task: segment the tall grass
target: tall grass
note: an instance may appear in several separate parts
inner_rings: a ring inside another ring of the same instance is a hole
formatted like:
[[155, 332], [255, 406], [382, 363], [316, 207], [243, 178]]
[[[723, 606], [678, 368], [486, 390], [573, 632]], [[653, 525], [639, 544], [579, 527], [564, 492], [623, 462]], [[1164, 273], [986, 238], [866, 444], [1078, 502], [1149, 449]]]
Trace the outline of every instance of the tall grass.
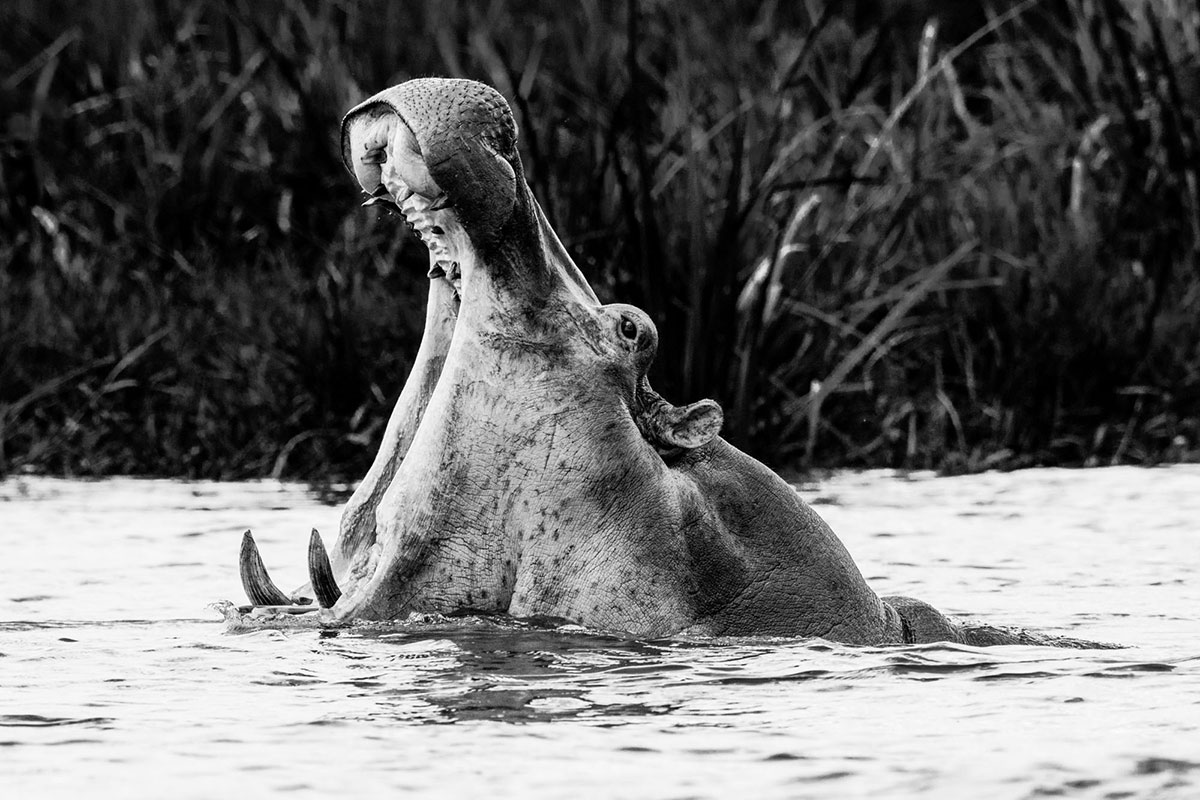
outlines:
[[664, 2], [293, 2], [277, 4], [187, 2], [54, 4], [17, 0], [0, 10], [0, 101], [8, 117], [0, 142], [0, 471], [27, 468], [71, 474], [143, 473], [231, 477], [270, 474], [324, 478], [362, 474], [415, 349], [422, 317], [424, 248], [358, 205], [337, 157], [336, 124], [346, 106], [383, 86], [425, 73], [474, 77], [501, 88], [517, 112], [529, 181], [567, 245], [602, 297], [642, 304], [658, 322], [662, 341], [654, 382], [676, 402], [712, 395], [727, 409], [727, 437], [776, 464], [890, 465], [958, 470], [1040, 463], [1137, 463], [1200, 458], [1200, 143], [1200, 11], [1174, 0], [1069, 0], [972, 6], [977, 19], [846, 19], [835, 4], [718, 1], [695, 9]]

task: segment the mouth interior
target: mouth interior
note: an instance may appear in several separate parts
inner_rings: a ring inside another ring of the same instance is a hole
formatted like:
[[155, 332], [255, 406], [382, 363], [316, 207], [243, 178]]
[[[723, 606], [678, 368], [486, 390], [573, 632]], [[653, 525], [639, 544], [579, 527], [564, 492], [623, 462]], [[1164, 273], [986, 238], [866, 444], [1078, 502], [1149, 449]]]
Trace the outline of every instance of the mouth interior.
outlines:
[[459, 256], [460, 242], [446, 230], [453, 227], [446, 211], [435, 207], [437, 198], [429, 198], [411, 191], [404, 187], [397, 198], [397, 207], [414, 233], [428, 248], [430, 261], [429, 278], [446, 280], [452, 286], [455, 302], [461, 302], [462, 284], [462, 268]]
[[456, 304], [461, 303], [463, 275], [461, 251], [467, 237], [458, 235], [460, 227], [445, 210], [450, 207], [447, 196], [433, 179], [423, 161], [412, 131], [395, 112], [380, 110], [353, 123], [350, 128], [350, 150], [353, 170], [368, 198], [364, 206], [378, 205], [402, 216], [411, 230], [428, 248], [430, 255], [429, 278], [446, 280], [451, 286]]
[[461, 304], [462, 278], [460, 263], [456, 261], [439, 260], [431, 258], [432, 264], [428, 276], [432, 279], [444, 279], [450, 284], [453, 290], [453, 297], [457, 304]]

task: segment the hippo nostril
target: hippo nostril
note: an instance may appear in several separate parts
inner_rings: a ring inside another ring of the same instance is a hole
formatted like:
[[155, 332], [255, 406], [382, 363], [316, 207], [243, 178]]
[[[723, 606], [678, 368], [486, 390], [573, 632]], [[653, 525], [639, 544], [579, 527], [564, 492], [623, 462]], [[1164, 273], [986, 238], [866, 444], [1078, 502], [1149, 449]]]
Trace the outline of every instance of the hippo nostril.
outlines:
[[434, 235], [444, 235], [444, 230], [439, 226], [434, 225], [430, 229], [430, 233]]

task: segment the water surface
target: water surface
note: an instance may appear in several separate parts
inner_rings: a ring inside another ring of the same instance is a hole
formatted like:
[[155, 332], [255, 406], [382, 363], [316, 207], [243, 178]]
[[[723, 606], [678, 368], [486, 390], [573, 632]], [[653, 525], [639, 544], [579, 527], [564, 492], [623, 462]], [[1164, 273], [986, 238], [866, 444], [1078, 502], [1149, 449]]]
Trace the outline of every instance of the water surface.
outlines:
[[801, 489], [839, 534], [877, 592], [915, 595], [950, 613], [1130, 646], [1120, 651], [1072, 651], [1033, 647], [852, 647], [815, 640], [636, 641], [578, 631], [469, 620], [371, 630], [228, 633], [209, 602], [242, 598], [235, 565], [242, 530], [253, 528], [274, 577], [285, 588], [302, 583], [308, 530], [336, 531], [337, 510], [291, 485], [11, 479], [0, 486], [0, 781], [6, 797], [343, 795], [414, 790], [441, 797], [658, 797], [1200, 797], [1200, 540], [1200, 467], [1040, 470], [943, 479], [878, 472], [841, 474]]

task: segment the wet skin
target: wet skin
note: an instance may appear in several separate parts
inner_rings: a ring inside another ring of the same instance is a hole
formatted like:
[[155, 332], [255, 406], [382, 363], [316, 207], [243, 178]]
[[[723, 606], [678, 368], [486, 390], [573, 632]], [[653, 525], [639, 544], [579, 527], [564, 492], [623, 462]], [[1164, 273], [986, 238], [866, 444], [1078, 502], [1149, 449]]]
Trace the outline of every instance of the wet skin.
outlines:
[[498, 92], [469, 81], [423, 79], [393, 87], [350, 111], [343, 126], [343, 157], [372, 203], [396, 207], [429, 246], [431, 280], [424, 338], [373, 465], [348, 504], [330, 559], [313, 556], [318, 584], [340, 586], [321, 597], [325, 622], [401, 619], [413, 612], [496, 611], [522, 617], [550, 617], [639, 636], [757, 634], [816, 636], [855, 644], [944, 640], [984, 644], [1029, 641], [1029, 635], [955, 624], [919, 600], [877, 597], [826, 523], [777, 474], [719, 438], [720, 407], [708, 400], [677, 408], [656, 394], [645, 377], [659, 345], [653, 321], [632, 305], [601, 305], [555, 235], [524, 181], [511, 113]]

